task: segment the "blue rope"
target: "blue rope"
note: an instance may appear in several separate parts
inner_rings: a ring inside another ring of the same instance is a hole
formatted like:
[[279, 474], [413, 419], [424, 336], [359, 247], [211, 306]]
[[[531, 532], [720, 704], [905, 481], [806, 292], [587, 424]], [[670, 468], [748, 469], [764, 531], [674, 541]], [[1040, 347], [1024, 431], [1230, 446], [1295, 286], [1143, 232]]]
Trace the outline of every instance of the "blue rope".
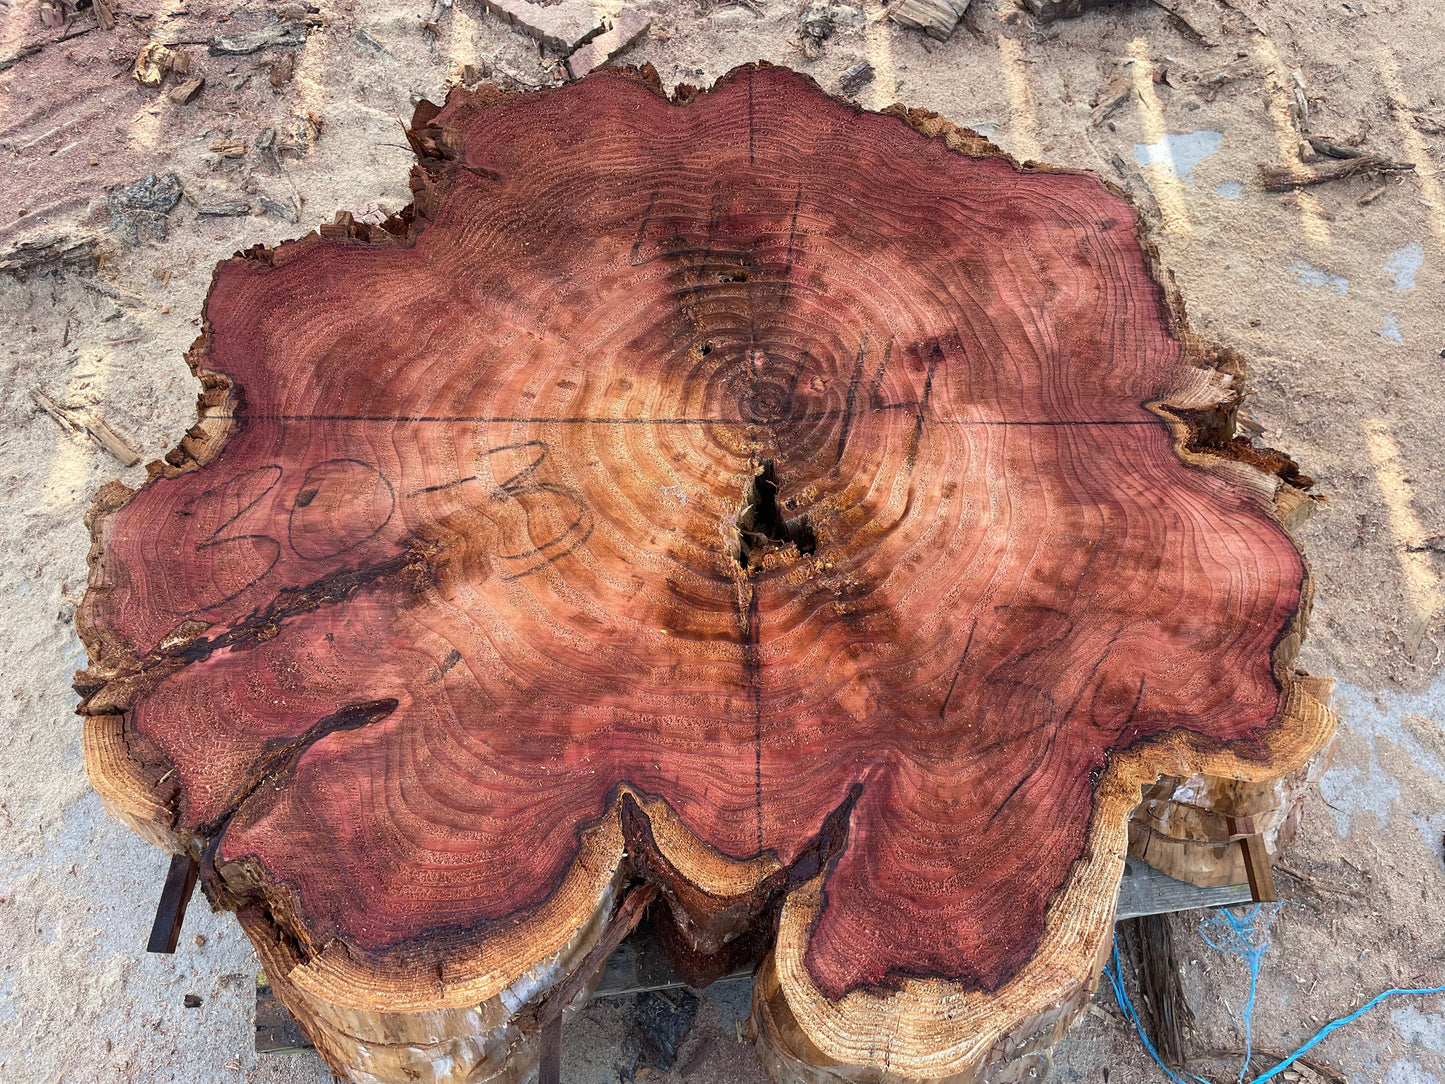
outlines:
[[1249, 992], [1243, 1015], [1245, 1038], [1244, 1061], [1237, 1078], [1237, 1084], [1243, 1084], [1252, 1055], [1252, 1017], [1255, 1004], [1258, 978], [1264, 956], [1271, 944], [1268, 934], [1279, 908], [1257, 905], [1241, 918], [1226, 910], [1218, 910], [1206, 917], [1199, 927], [1201, 936], [1209, 946], [1219, 952], [1242, 957], [1249, 968]]
[[[1252, 1018], [1258, 976], [1263, 955], [1270, 945], [1266, 935], [1278, 908], [1266, 912], [1262, 928], [1256, 921], [1262, 910], [1262, 905], [1256, 905], [1247, 915], [1237, 917], [1221, 909], [1201, 923], [1200, 932], [1206, 942], [1218, 951], [1243, 956], [1250, 969], [1250, 994], [1244, 1013], [1246, 1041], [1245, 1059], [1238, 1078], [1239, 1084], [1243, 1084], [1251, 1058]], [[1304, 1044], [1274, 1067], [1255, 1078], [1249, 1084], [1262, 1084], [1281, 1073], [1334, 1031], [1358, 1019], [1383, 1000], [1398, 995], [1432, 995], [1445, 993], [1445, 986], [1427, 988], [1392, 988], [1381, 993], [1357, 1010], [1326, 1025]], [[1104, 974], [1109, 980], [1117, 1003], [1135, 1029], [1146, 1051], [1173, 1084], [1211, 1084], [1202, 1078], [1189, 1073], [1190, 1080], [1184, 1080], [1165, 1064], [1145, 1031], [1125, 989], [1116, 936], [1113, 947], [1112, 968], [1105, 966]]]
[[[1116, 936], [1113, 947], [1113, 969], [1106, 965], [1103, 973], [1109, 980], [1118, 1005], [1133, 1025], [1145, 1049], [1167, 1076], [1172, 1084], [1190, 1084], [1178, 1076], [1164, 1063], [1144, 1029], [1124, 987], [1118, 945]], [[1207, 1084], [1195, 1076], [1194, 1080], [1202, 1084]]]
[[1352, 1013], [1329, 1023], [1303, 1045], [1273, 1068], [1256, 1078], [1252, 1084], [1259, 1084], [1272, 1078], [1287, 1068], [1335, 1030], [1358, 1019], [1376, 1005], [1387, 998], [1397, 995], [1428, 995], [1445, 993], [1445, 986], [1429, 988], [1392, 988], [1383, 992]]

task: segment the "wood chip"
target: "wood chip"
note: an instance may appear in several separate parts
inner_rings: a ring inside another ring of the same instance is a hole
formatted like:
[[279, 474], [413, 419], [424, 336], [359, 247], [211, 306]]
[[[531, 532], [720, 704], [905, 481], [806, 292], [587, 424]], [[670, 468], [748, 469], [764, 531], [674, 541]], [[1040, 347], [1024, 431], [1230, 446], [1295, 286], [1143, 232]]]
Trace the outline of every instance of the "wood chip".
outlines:
[[1213, 101], [1224, 87], [1238, 80], [1257, 77], [1262, 73], [1251, 57], [1245, 56], [1237, 58], [1218, 68], [1187, 77], [1190, 87], [1206, 101]]
[[1098, 92], [1093, 102], [1094, 108], [1091, 114], [1091, 123], [1097, 127], [1121, 106], [1128, 101], [1134, 92], [1132, 77], [1127, 72], [1116, 76]]
[[612, 27], [580, 47], [565, 62], [571, 78], [580, 79], [592, 70], [605, 64], [629, 48], [649, 30], [652, 20], [634, 11], [623, 11], [616, 18]]
[[163, 81], [167, 72], [173, 69], [177, 54], [167, 46], [158, 42], [148, 41], [140, 49], [133, 67], [132, 74], [136, 81], [147, 87], [159, 87]]
[[294, 55], [290, 53], [284, 53], [271, 64], [268, 79], [271, 85], [278, 88], [286, 84], [292, 79], [294, 72]]
[[481, 6], [518, 30], [559, 51], [569, 54], [597, 32], [600, 16], [591, 0], [561, 0], [548, 4], [537, 3], [532, 0], [480, 0]]
[[888, 18], [902, 26], [923, 31], [929, 36], [941, 40], [949, 38], [968, 7], [970, 0], [904, 0], [890, 9]]
[[197, 213], [202, 216], [224, 217], [229, 216], [245, 216], [251, 214], [251, 208], [248, 202], [240, 200], [229, 200], [202, 204], [197, 208]]
[[111, 0], [93, 0], [93, 6], [99, 26], [105, 30], [113, 30], [116, 24], [116, 20]]
[[875, 71], [871, 63], [865, 60], [860, 60], [849, 66], [840, 77], [838, 86], [840, 93], [850, 97], [855, 96], [861, 89], [875, 78]]
[[1307, 136], [1306, 140], [1310, 148], [1318, 154], [1337, 159], [1348, 160], [1363, 157], [1366, 153], [1357, 148], [1343, 146], [1321, 137]]
[[101, 254], [97, 240], [93, 237], [72, 237], [53, 230], [22, 241], [10, 248], [0, 250], [0, 273], [8, 273], [23, 280], [30, 275], [58, 271], [92, 271], [97, 268]]
[[[1166, 12], [1185, 36], [1208, 48], [1213, 48], [1221, 45], [1221, 33], [1225, 28], [1220, 25], [1217, 11], [1213, 10], [1214, 4], [1201, 4], [1194, 0], [1151, 0], [1155, 5]], [[1214, 23], [1213, 28], [1206, 28], [1205, 21]]]
[[209, 50], [212, 55], [245, 55], [270, 47], [292, 47], [305, 45], [308, 24], [300, 22], [278, 22], [261, 29], [246, 33], [218, 36], [212, 41]]
[[191, 101], [204, 85], [204, 78], [197, 76], [177, 85], [170, 90], [168, 96], [173, 103], [180, 104], [186, 104]]

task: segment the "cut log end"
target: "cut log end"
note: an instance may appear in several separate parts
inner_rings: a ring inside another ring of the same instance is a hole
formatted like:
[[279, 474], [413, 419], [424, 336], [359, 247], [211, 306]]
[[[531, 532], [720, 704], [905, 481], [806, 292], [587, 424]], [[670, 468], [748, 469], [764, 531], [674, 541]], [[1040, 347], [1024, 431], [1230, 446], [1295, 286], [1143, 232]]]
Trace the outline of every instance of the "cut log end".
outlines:
[[163, 845], [200, 854], [208, 896], [239, 914], [281, 998], [336, 1072], [387, 1080], [514, 1080], [534, 1066], [550, 997], [569, 998], [632, 885], [656, 886], [654, 910], [678, 969], [700, 982], [762, 955], [754, 1029], [779, 1080], [975, 1079], [990, 1066], [1052, 1042], [1098, 982], [1138, 788], [1161, 778], [1277, 779], [1299, 771], [1330, 737], [1331, 717], [1291, 670], [1309, 600], [1308, 570], [1282, 522], [1305, 502], [1288, 459], [1231, 439], [1243, 361], [1194, 337], [1128, 202], [1093, 176], [1015, 164], [978, 136], [922, 111], [860, 112], [785, 69], [750, 66], [668, 101], [653, 73], [607, 68], [556, 91], [520, 96], [485, 87], [417, 108], [412, 208], [378, 226], [342, 217], [321, 235], [240, 256], [219, 267], [191, 362], [204, 388], [199, 422], [138, 493], [109, 491], [93, 515], [92, 580], [78, 619], [92, 662], [80, 677], [90, 773], [110, 809]]

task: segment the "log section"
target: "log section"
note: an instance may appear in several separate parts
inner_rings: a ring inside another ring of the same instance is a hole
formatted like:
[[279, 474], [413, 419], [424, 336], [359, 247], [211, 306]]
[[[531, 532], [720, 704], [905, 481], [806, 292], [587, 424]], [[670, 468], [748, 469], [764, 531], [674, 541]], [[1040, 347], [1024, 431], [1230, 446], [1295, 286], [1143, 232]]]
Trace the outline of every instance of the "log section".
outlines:
[[1239, 361], [1194, 337], [1127, 200], [1093, 176], [1015, 164], [977, 136], [920, 111], [860, 112], [785, 69], [750, 67], [669, 100], [650, 71], [604, 70], [558, 91], [517, 97], [488, 88], [417, 109], [413, 208], [381, 228], [349, 222], [220, 265], [190, 360], [202, 383], [201, 421], [138, 493], [108, 486], [93, 512], [92, 582], [79, 617], [92, 662], [79, 676], [91, 778], [114, 812], [155, 842], [198, 854], [211, 901], [238, 910], [279, 992], [338, 1074], [386, 1081], [519, 1079], [535, 1056], [538, 1005], [588, 954], [631, 885], [653, 883], [674, 962], [699, 983], [765, 951], [755, 1029], [778, 1079], [965, 1079], [1057, 1035], [1096, 984], [1140, 784], [1167, 777], [1276, 778], [1299, 769], [1330, 735], [1331, 719], [1290, 670], [1310, 596], [1306, 564], [1279, 519], [1281, 460], [1227, 439]]

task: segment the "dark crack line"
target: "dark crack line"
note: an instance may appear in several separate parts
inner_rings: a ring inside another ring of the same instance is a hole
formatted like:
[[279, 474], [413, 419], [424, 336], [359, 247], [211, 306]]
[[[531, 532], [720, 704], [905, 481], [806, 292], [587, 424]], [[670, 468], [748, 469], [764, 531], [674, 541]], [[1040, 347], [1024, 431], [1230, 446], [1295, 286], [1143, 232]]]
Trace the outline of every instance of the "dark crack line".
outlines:
[[293, 768], [311, 747], [332, 734], [359, 729], [386, 719], [396, 711], [399, 701], [393, 697], [344, 705], [335, 712], [320, 719], [299, 736], [277, 744], [264, 750], [253, 763], [250, 770], [252, 780], [241, 795], [219, 816], [200, 829], [200, 834], [209, 840], [220, 835], [233, 817], [257, 790], [269, 779], [277, 778]]
[[944, 719], [949, 704], [954, 693], [970, 651], [977, 625], [977, 616], [974, 616], [963, 652], [955, 669], [946, 696], [939, 710], [939, 716], [940, 720]]
[[881, 401], [882, 385], [888, 369], [895, 340], [891, 335], [881, 353], [879, 365], [872, 378], [869, 388], [869, 405], [871, 410], [875, 411], [892, 409], [892, 404], [886, 404]]
[[853, 371], [846, 394], [841, 429], [839, 435], [835, 459], [836, 464], [841, 466], [851, 428], [858, 390], [862, 378], [869, 340], [865, 336], [858, 350]]
[[[990, 816], [985, 826], [985, 831], [991, 828], [997, 819], [1027, 783], [1031, 781], [1045, 763], [1060, 732], [1093, 684], [1110, 652], [1120, 638], [1117, 632], [1102, 651], [1068, 708], [1057, 717], [1045, 746], [1030, 768], [1019, 780]], [[1031, 655], [1048, 645], [1040, 645]], [[1057, 643], [1061, 636], [1049, 643]], [[1142, 680], [1140, 695], [1142, 699]], [[1097, 697], [1097, 688], [1093, 693]]]
[[941, 355], [935, 346], [935, 351], [929, 362], [923, 392], [918, 404], [915, 425], [911, 433], [907, 449], [906, 462], [910, 472], [915, 463], [925, 425], [927, 408], [929, 403], [936, 369]]
[[216, 651], [236, 647], [256, 639], [264, 631], [279, 627], [287, 619], [345, 601], [360, 589], [408, 568], [424, 563], [425, 554], [409, 549], [388, 560], [354, 569], [332, 573], [306, 585], [282, 589], [265, 609], [254, 611], [238, 625], [214, 638], [200, 638], [173, 652], [153, 652], [151, 657], [158, 659], [179, 659], [189, 663], [206, 658]]
[[101, 684], [81, 693], [86, 698], [77, 710], [86, 715], [85, 703], [109, 684], [147, 676], [164, 667], [173, 667], [160, 676], [161, 680], [188, 665], [208, 658], [217, 651], [231, 649], [260, 639], [264, 633], [274, 629], [277, 635], [287, 619], [345, 601], [358, 591], [397, 573], [424, 566], [429, 552], [417, 549], [409, 549], [388, 560], [376, 564], [329, 574], [309, 584], [284, 589], [263, 609], [255, 610], [238, 624], [214, 637], [202, 637], [177, 647], [149, 652], [131, 667], [116, 673]]
[[[850, 425], [854, 411], [845, 405], [844, 409], [804, 413], [794, 416], [709, 417], [609, 418], [531, 416], [318, 414], [248, 413], [249, 420], [292, 422], [345, 422], [399, 424], [475, 424], [716, 426], [773, 425], [843, 419]], [[1083, 419], [1049, 420], [993, 419], [945, 419], [924, 417], [924, 424], [954, 427], [1035, 427], [1042, 428], [1157, 427], [1163, 425], [1158, 419]], [[921, 408], [918, 402], [878, 404], [873, 410], [917, 412]], [[855, 398], [857, 389], [855, 385], [851, 390]]]
[[755, 588], [750, 597], [748, 615], [747, 642], [745, 656], [749, 680], [750, 696], [753, 703], [755, 760], [755, 805], [757, 822], [756, 831], [757, 854], [762, 855], [764, 847], [763, 783], [762, 776], [762, 705], [759, 606]]

